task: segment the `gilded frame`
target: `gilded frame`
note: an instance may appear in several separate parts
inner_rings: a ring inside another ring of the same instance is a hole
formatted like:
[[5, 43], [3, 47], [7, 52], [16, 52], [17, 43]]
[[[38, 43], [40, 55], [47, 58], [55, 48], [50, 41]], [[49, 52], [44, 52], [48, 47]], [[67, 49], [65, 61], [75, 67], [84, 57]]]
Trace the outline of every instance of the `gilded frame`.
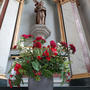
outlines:
[[[2, 0], [3, 1], [2, 4], [3, 4], [2, 8], [0, 15], [0, 29], [2, 25], [2, 24], [5, 14], [8, 4], [9, 0], [4, 0], [6, 1]], [[3, 2], [4, 2], [5, 3], [3, 3]]]

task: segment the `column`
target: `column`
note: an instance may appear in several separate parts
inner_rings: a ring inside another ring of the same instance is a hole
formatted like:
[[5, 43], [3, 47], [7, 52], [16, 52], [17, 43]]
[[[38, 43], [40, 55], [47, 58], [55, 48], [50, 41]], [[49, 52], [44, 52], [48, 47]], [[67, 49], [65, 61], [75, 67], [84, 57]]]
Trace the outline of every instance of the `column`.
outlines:
[[77, 78], [90, 77], [90, 56], [89, 52], [90, 54], [89, 49], [87, 43], [86, 38], [82, 24], [79, 14], [77, 6], [78, 2], [76, 5], [76, 1], [78, 0], [59, 0], [59, 1], [61, 5], [62, 11], [64, 22], [66, 35], [68, 44], [71, 43], [73, 43], [76, 47], [76, 52], [74, 56], [70, 56], [70, 60], [72, 61], [71, 65], [72, 73], [72, 79], [74, 75], [76, 75], [78, 76], [73, 78]]
[[13, 35], [16, 21], [17, 15], [19, 4], [20, 3], [15, 0], [9, 0], [9, 1], [6, 11], [3, 21], [2, 26], [0, 32], [0, 78], [4, 78], [7, 66], [8, 59], [11, 46]]

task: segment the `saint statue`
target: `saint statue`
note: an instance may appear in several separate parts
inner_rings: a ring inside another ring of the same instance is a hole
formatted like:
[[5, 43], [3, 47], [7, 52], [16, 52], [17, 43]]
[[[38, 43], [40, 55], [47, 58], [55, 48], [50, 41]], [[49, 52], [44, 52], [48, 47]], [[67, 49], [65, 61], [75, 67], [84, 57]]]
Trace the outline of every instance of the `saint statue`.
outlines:
[[43, 5], [43, 2], [42, 1], [38, 2], [37, 0], [33, 0], [35, 3], [35, 10], [34, 10], [36, 14], [36, 24], [45, 24], [46, 14], [46, 9]]

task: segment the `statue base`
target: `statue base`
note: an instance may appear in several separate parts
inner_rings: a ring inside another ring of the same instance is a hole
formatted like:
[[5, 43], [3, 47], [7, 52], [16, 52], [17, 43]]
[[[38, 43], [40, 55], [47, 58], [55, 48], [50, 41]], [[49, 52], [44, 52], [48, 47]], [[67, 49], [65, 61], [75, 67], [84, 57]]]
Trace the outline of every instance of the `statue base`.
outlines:
[[32, 31], [30, 32], [36, 39], [37, 36], [41, 36], [46, 39], [47, 38], [50, 36], [51, 32], [49, 30], [46, 26], [47, 25], [40, 24], [36, 24], [32, 27]]

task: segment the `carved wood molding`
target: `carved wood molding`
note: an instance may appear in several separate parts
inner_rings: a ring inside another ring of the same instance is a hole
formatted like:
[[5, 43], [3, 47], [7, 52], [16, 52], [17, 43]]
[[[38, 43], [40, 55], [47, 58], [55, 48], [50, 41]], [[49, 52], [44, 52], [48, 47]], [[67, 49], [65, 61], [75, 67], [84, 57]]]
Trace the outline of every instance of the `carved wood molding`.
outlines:
[[0, 74], [0, 79], [7, 79], [5, 74]]
[[18, 35], [20, 27], [21, 17], [23, 8], [24, 2], [24, 0], [17, 0], [21, 2], [19, 2], [19, 7], [17, 17], [15, 29], [13, 39], [11, 49], [16, 45], [17, 45], [18, 37]]
[[79, 3], [78, 0], [52, 0], [57, 3], [58, 2], [60, 2], [61, 6], [62, 5], [68, 2], [72, 2], [75, 3], [73, 2]]
[[53, 0], [55, 3], [56, 1], [58, 14], [59, 21], [60, 31], [61, 41], [67, 42], [66, 41], [66, 39], [64, 27], [64, 23], [63, 18], [61, 5], [59, 1], [61, 0]]
[[3, 7], [2, 11], [0, 15], [0, 29], [2, 25], [2, 24], [5, 14], [9, 1], [10, 0], [6, 0]]
[[90, 78], [90, 73], [84, 73], [82, 74], [72, 75], [71, 79], [77, 79], [86, 78]]
[[19, 2], [24, 2], [24, 0], [15, 0]]

